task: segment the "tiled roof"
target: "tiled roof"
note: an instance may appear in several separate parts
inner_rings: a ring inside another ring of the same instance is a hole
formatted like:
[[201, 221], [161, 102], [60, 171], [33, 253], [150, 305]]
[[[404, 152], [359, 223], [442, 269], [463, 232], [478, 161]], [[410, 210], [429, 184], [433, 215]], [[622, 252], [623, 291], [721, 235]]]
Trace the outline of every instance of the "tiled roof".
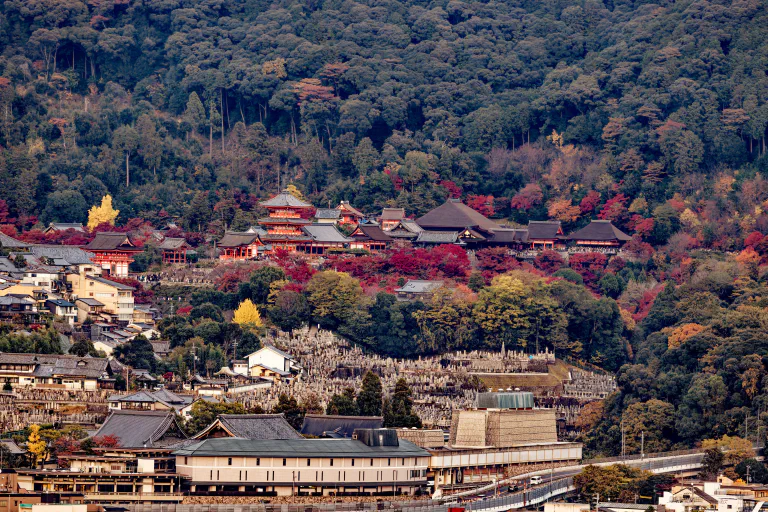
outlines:
[[430, 293], [440, 288], [444, 285], [443, 281], [414, 280], [409, 280], [402, 287], [395, 290], [396, 292], [409, 293]]
[[245, 414], [241, 415], [233, 414], [224, 414], [218, 416], [217, 420], [221, 426], [234, 437], [245, 439], [260, 440], [271, 440], [302, 439], [301, 435], [294, 430], [286, 420], [283, 414]]
[[130, 290], [134, 290], [134, 288], [128, 285], [109, 280], [105, 278], [101, 277], [93, 276], [86, 276], [86, 279], [98, 282], [107, 285], [111, 286], [119, 290], [123, 290], [125, 291]]
[[86, 305], [89, 306], [93, 307], [104, 306], [104, 304], [97, 300], [92, 298], [79, 298], [75, 300], [77, 301], [75, 302], [81, 302]]
[[485, 230], [492, 230], [498, 228], [498, 224], [487, 218], [475, 210], [457, 200], [450, 200], [429, 212], [416, 220], [417, 224], [426, 229], [434, 228], [439, 229], [454, 229], [459, 230], [469, 227], [478, 227]]
[[341, 215], [341, 210], [338, 209], [322, 208], [316, 210], [315, 217], [317, 219], [339, 219]]
[[258, 239], [259, 235], [257, 233], [235, 232], [227, 232], [222, 238], [217, 245], [221, 247], [229, 248], [233, 247], [246, 246], [251, 244]]
[[281, 458], [286, 456], [291, 457], [341, 458], [364, 457], [425, 457], [430, 456], [428, 452], [405, 440], [400, 440], [398, 446], [369, 446], [359, 440], [345, 439], [304, 439], [278, 440], [252, 440], [233, 438], [210, 438], [176, 451], [175, 455], [188, 456], [225, 456], [229, 455], [271, 457]]
[[90, 253], [78, 247], [73, 246], [53, 245], [34, 245], [29, 248], [30, 252], [39, 258], [44, 257], [51, 259], [58, 265], [60, 264], [66, 266], [71, 265], [88, 264], [92, 263], [91, 259], [94, 253]]
[[495, 243], [503, 243], [526, 242], [529, 238], [528, 230], [524, 229], [498, 229], [492, 231], [488, 241]]
[[265, 217], [259, 219], [258, 222], [265, 225], [274, 224], [280, 224], [303, 225], [313, 224], [309, 219], [298, 218], [294, 217]]
[[558, 238], [558, 232], [561, 228], [561, 223], [558, 221], [529, 221], [528, 228], [528, 238], [532, 240], [546, 240]]
[[245, 357], [249, 357], [263, 350], [267, 349], [274, 352], [279, 355], [294, 362], [295, 358], [289, 354], [277, 348], [272, 345], [264, 345], [263, 347]]
[[127, 448], [134, 448], [162, 446], [164, 438], [168, 437], [167, 441], [177, 441], [187, 438], [176, 423], [174, 410], [163, 411], [128, 411], [118, 410], [111, 413], [93, 437], [98, 437], [110, 435], [118, 438], [120, 447]]
[[260, 203], [260, 206], [267, 207], [284, 207], [307, 208], [313, 207], [312, 205], [301, 200], [290, 194], [287, 190], [283, 190], [282, 192], [270, 199]]
[[345, 210], [350, 213], [356, 217], [360, 218], [364, 218], [365, 216], [364, 214], [355, 208], [347, 201], [341, 201], [337, 209], [341, 210]]
[[425, 231], [420, 232], [415, 241], [419, 243], [456, 243], [458, 239], [458, 232], [450, 231]]
[[13, 238], [1, 232], [0, 233], [0, 247], [5, 248], [25, 248], [30, 245], [26, 243]]
[[303, 435], [310, 435], [318, 437], [326, 436], [335, 437], [351, 438], [355, 429], [383, 428], [383, 418], [379, 416], [348, 416], [334, 415], [306, 414], [300, 432]]
[[569, 235], [568, 239], [573, 240], [596, 241], [629, 241], [631, 237], [617, 228], [609, 220], [592, 220], [587, 226]]
[[81, 376], [89, 378], [100, 378], [106, 375], [108, 364], [108, 360], [104, 358], [84, 357], [65, 355], [30, 354], [14, 353], [0, 353], [0, 363], [7, 364], [35, 365], [35, 375], [43, 376], [60, 375]]
[[161, 244], [157, 247], [162, 250], [177, 250], [186, 247], [190, 247], [184, 238], [165, 238]]
[[405, 218], [405, 210], [402, 208], [383, 208], [381, 216], [381, 220], [399, 220]]
[[313, 241], [320, 242], [332, 242], [345, 243], [351, 240], [339, 232], [335, 225], [329, 224], [312, 224], [312, 225], [301, 228], [310, 236], [311, 236]]
[[105, 232], [96, 233], [94, 239], [83, 248], [90, 251], [105, 251], [114, 250], [137, 251], [142, 250], [132, 245], [129, 238], [125, 233]]
[[82, 223], [49, 223], [49, 229], [56, 231], [65, 231], [71, 229], [80, 232], [86, 232]]
[[365, 224], [360, 224], [352, 235], [356, 235], [354, 234], [360, 231], [360, 235], [354, 237], [358, 239], [383, 242], [391, 242], [393, 239], [377, 225]]

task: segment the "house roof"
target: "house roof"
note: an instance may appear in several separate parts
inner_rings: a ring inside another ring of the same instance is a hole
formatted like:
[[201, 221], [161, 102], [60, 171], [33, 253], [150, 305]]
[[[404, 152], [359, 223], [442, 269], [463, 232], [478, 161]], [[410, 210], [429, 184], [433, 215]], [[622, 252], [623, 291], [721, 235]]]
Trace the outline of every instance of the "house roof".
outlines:
[[134, 448], [162, 446], [166, 437], [168, 441], [177, 441], [186, 438], [175, 419], [175, 411], [171, 410], [163, 411], [128, 411], [118, 410], [112, 412], [107, 418], [99, 430], [95, 433], [94, 437], [98, 437], [110, 435], [119, 438], [120, 447], [127, 448]]
[[79, 298], [74, 302], [81, 302], [86, 305], [89, 306], [93, 307], [104, 306], [104, 304], [97, 300], [92, 298]]
[[65, 231], [71, 229], [80, 232], [86, 232], [82, 223], [59, 223], [51, 222], [47, 230], [60, 231]]
[[251, 358], [249, 357], [265, 350], [269, 350], [289, 360], [295, 361], [295, 358], [289, 354], [277, 348], [272, 345], [264, 345], [264, 346], [245, 357]]
[[308, 226], [304, 226], [302, 229], [311, 237], [313, 241], [320, 242], [332, 242], [345, 243], [351, 240], [345, 236], [337, 229], [335, 225], [329, 224], [313, 224]]
[[425, 457], [430, 456], [428, 452], [405, 440], [399, 440], [398, 446], [369, 446], [359, 440], [345, 439], [303, 439], [277, 440], [252, 440], [233, 438], [211, 438], [175, 451], [175, 455], [190, 456], [225, 456], [232, 455], [256, 457], [302, 457], [335, 458], [386, 457]]
[[355, 429], [375, 429], [382, 428], [383, 424], [383, 418], [379, 416], [349, 416], [333, 415], [307, 414], [304, 419], [300, 432], [303, 435], [310, 435], [320, 437], [351, 438]]
[[381, 220], [399, 220], [405, 218], [405, 210], [402, 208], [383, 208], [381, 215]]
[[391, 242], [393, 239], [377, 225], [371, 224], [359, 224], [355, 230], [350, 236], [359, 239], [383, 242]]
[[27, 451], [19, 446], [13, 439], [0, 439], [0, 443], [8, 450], [11, 455], [21, 455], [27, 453]]
[[0, 233], [0, 247], [5, 248], [26, 248], [30, 245], [26, 243], [13, 238], [1, 232]]
[[532, 240], [542, 240], [558, 239], [558, 233], [561, 229], [561, 223], [558, 221], [529, 221], [528, 228], [528, 238]]
[[28, 297], [20, 297], [12, 295], [8, 295], [4, 296], [0, 296], [0, 305], [8, 305], [19, 304], [34, 305], [35, 301]]
[[22, 269], [18, 269], [15, 265], [9, 258], [5, 257], [0, 257], [0, 272], [13, 273], [18, 272]]
[[568, 239], [573, 240], [596, 241], [630, 241], [631, 237], [617, 228], [609, 220], [592, 220], [587, 226], [569, 235]]
[[109, 280], [105, 278], [96, 276], [86, 276], [86, 279], [98, 282], [107, 285], [111, 286], [119, 290], [123, 290], [125, 291], [130, 290], [134, 290], [134, 288], [128, 285]]
[[451, 199], [416, 220], [417, 224], [426, 229], [439, 229], [446, 230], [450, 229], [461, 230], [468, 227], [478, 227], [484, 230], [489, 230], [498, 229], [499, 225], [487, 218], [475, 210], [455, 199]]
[[51, 245], [40, 245], [32, 245], [28, 250], [37, 257], [45, 257], [53, 260], [55, 264], [64, 266], [86, 264], [92, 264], [91, 258], [93, 257], [93, 253], [90, 253], [78, 247], [73, 246]]
[[424, 230], [419, 233], [415, 241], [419, 243], [457, 243], [459, 233], [454, 231], [428, 231]]
[[98, 358], [87, 356], [83, 357], [67, 355], [59, 355], [11, 353], [0, 353], [0, 364], [10, 364], [33, 365], [35, 376], [51, 376], [55, 375], [70, 376], [78, 376], [99, 379], [106, 375], [108, 367], [108, 360], [104, 358]]
[[108, 251], [112, 250], [131, 251], [142, 251], [132, 244], [127, 234], [123, 233], [109, 232], [101, 232], [96, 234], [94, 238], [84, 249], [91, 251]]
[[364, 218], [365, 216], [364, 214], [355, 208], [347, 201], [341, 201], [337, 209], [340, 210], [344, 210], [359, 218]]
[[61, 299], [50, 299], [46, 301], [49, 302], [59, 307], [75, 307], [75, 304], [71, 302]]
[[246, 246], [251, 244], [259, 238], [258, 233], [240, 232], [226, 232], [222, 239], [218, 242], [218, 246], [228, 248], [233, 247]]
[[165, 238], [161, 244], [157, 247], [162, 250], [176, 250], [190, 247], [184, 238]]
[[290, 194], [287, 189], [285, 189], [271, 199], [258, 203], [264, 207], [283, 207], [306, 208], [311, 208], [312, 205], [301, 200]]
[[395, 289], [396, 292], [409, 293], [430, 293], [444, 286], [444, 281], [415, 280], [408, 280], [401, 288]]
[[339, 219], [341, 215], [341, 210], [337, 209], [326, 208], [316, 209], [315, 218], [318, 219]]
[[301, 435], [294, 430], [286, 420], [283, 414], [223, 414], [218, 416], [214, 422], [205, 429], [193, 437], [197, 439], [203, 439], [213, 430], [218, 428], [222, 429], [232, 437], [251, 440], [277, 440], [302, 439]]

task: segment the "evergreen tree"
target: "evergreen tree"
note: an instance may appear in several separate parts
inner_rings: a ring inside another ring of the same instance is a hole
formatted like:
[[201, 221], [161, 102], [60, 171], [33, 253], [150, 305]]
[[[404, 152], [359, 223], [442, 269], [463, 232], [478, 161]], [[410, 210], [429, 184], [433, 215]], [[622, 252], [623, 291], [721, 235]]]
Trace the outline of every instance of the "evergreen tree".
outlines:
[[356, 403], [358, 414], [364, 416], [380, 416], [382, 413], [382, 386], [380, 378], [372, 372], [368, 371], [363, 378], [361, 390], [357, 396]]
[[411, 390], [404, 378], [400, 378], [396, 383], [394, 390], [391, 397], [386, 402], [384, 410], [384, 426], [389, 428], [410, 427], [414, 427], [421, 428], [422, 423], [419, 417], [412, 410], [412, 405]]
[[358, 414], [354, 391], [350, 386], [344, 389], [341, 395], [335, 394], [332, 396], [326, 408], [326, 414], [330, 415], [353, 416]]

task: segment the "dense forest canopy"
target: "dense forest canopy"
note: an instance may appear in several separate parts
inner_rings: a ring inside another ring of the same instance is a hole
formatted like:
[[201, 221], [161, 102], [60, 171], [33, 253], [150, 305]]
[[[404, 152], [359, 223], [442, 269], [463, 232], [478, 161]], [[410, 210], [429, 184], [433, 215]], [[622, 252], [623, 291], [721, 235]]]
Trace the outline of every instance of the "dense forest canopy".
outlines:
[[[767, 199], [765, 137], [768, 114], [768, 55], [766, 6], [759, 1], [601, 2], [324, 1], [194, 0], [6, 0], [0, 8], [0, 105], [2, 156], [0, 167], [8, 209], [5, 216], [27, 226], [38, 220], [81, 221], [106, 190], [114, 195], [123, 221], [136, 216], [155, 221], [161, 211], [184, 218], [187, 228], [205, 228], [200, 219], [216, 205], [219, 223], [244, 225], [254, 217], [255, 200], [290, 182], [297, 183], [317, 205], [350, 198], [364, 211], [395, 204], [420, 214], [450, 196], [460, 196], [484, 206], [487, 213], [520, 221], [551, 216], [572, 224], [589, 215], [603, 202], [614, 200], [611, 217], [626, 229], [665, 213], [654, 210], [676, 196], [689, 211], [687, 228], [707, 245], [731, 246], [766, 220], [760, 203]], [[206, 191], [191, 207], [196, 191]]]

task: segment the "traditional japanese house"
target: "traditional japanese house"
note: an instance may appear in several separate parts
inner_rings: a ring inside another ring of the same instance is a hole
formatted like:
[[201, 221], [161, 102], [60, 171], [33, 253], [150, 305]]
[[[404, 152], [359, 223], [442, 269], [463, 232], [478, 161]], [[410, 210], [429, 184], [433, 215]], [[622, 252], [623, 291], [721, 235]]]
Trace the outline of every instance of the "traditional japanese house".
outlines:
[[394, 240], [376, 224], [359, 224], [349, 236], [351, 240], [350, 245], [350, 249], [361, 249], [371, 251], [385, 250], [387, 245]]
[[530, 244], [530, 249], [537, 250], [552, 250], [565, 248], [565, 238], [560, 221], [529, 221], [528, 228], [528, 241]]
[[405, 218], [405, 210], [402, 208], [383, 208], [382, 212], [379, 218], [380, 225], [383, 230], [387, 231], [391, 229], [396, 226], [399, 222]]
[[269, 216], [259, 220], [259, 224], [266, 230], [267, 234], [260, 237], [265, 244], [271, 244], [272, 248], [282, 248], [294, 251], [312, 241], [310, 236], [301, 229], [311, 224], [309, 218], [312, 213], [313, 206], [295, 197], [288, 190], [284, 190], [280, 194], [259, 204], [269, 211]]
[[183, 264], [187, 262], [187, 254], [191, 247], [184, 238], [165, 238], [158, 247], [162, 253], [162, 261], [166, 264], [174, 264], [179, 263]]
[[350, 239], [343, 235], [334, 225], [317, 224], [313, 224], [308, 226], [303, 226], [302, 230], [309, 238], [309, 242], [300, 247], [309, 254], [318, 255], [323, 255], [330, 249], [344, 249], [349, 247]]
[[337, 208], [335, 208], [341, 212], [339, 223], [347, 225], [357, 225], [365, 219], [365, 215], [354, 207], [347, 201], [341, 201]]
[[125, 233], [102, 232], [97, 234], [89, 244], [83, 247], [86, 251], [93, 253], [92, 261], [103, 269], [103, 273], [120, 277], [127, 277], [129, 265], [134, 261], [133, 256], [137, 253], [143, 250], [136, 247]]
[[390, 229], [386, 231], [386, 235], [394, 239], [414, 241], [423, 230], [414, 220], [406, 219], [402, 219]]
[[257, 258], [261, 254], [265, 252], [266, 248], [266, 244], [262, 242], [257, 232], [226, 232], [223, 238], [218, 242], [219, 256], [219, 260], [225, 261], [230, 260], [239, 261]]
[[429, 301], [437, 290], [444, 287], [444, 281], [415, 280], [409, 280], [400, 288], [394, 290], [397, 295], [397, 301], [414, 301], [418, 300], [425, 301]]
[[574, 242], [578, 247], [605, 248], [615, 249], [620, 247], [626, 242], [632, 239], [631, 237], [617, 228], [609, 220], [592, 220], [588, 225], [568, 236], [568, 239]]
[[31, 245], [13, 238], [3, 233], [0, 233], [0, 248], [5, 249], [26, 249]]
[[52, 222], [44, 231], [45, 234], [64, 232], [68, 231], [70, 229], [80, 233], [85, 233], [84, 226], [80, 223], [58, 223]]

